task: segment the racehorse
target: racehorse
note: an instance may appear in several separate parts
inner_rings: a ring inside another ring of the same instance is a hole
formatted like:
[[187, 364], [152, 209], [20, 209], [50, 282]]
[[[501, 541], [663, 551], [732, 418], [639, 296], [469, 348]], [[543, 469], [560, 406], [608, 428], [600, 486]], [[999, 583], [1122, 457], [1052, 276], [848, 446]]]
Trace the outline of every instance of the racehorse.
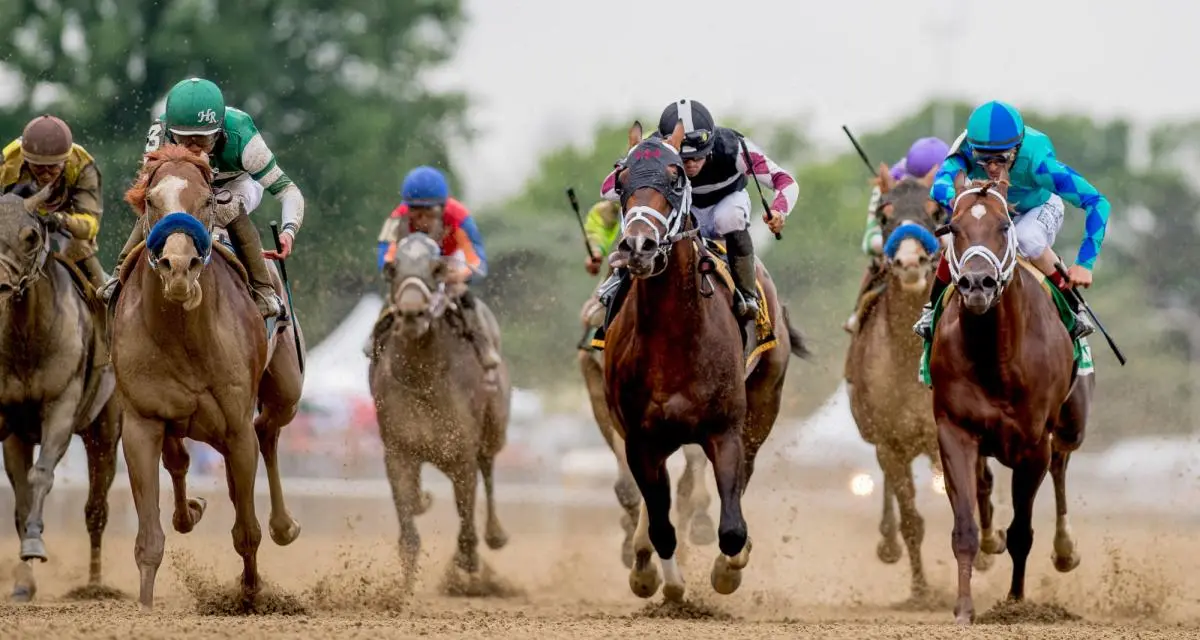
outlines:
[[[592, 412], [602, 436], [616, 459], [619, 474], [613, 488], [619, 504], [624, 511], [620, 522], [625, 535], [621, 550], [622, 563], [629, 569], [633, 566], [633, 537], [639, 515], [641, 497], [626, 458], [624, 439], [616, 432], [605, 394], [602, 361], [594, 349], [581, 347], [577, 356], [588, 393]], [[685, 457], [685, 469], [677, 484], [676, 492], [677, 504], [676, 513], [681, 529], [686, 531], [692, 545], [711, 545], [716, 539], [715, 526], [707, 510], [712, 498], [702, 476], [708, 462], [703, 450], [699, 445], [690, 444], [682, 446]], [[593, 294], [585, 304], [580, 318], [586, 331], [603, 324], [604, 308]]]
[[[738, 322], [733, 313], [731, 287], [713, 287], [709, 274], [701, 274], [701, 249], [698, 226], [690, 211], [690, 189], [678, 153], [685, 132], [681, 121], [669, 138], [641, 140], [642, 130], [637, 122], [630, 130], [628, 164], [616, 176], [622, 197], [623, 235], [618, 248], [628, 256], [627, 268], [633, 280], [626, 298], [607, 329], [604, 362], [606, 397], [618, 431], [625, 440], [626, 457], [643, 498], [634, 541], [635, 557], [629, 583], [634, 594], [648, 599], [661, 583], [650, 552], [658, 551], [666, 581], [664, 596], [674, 601], [683, 598], [685, 586], [675, 558], [676, 532], [669, 518], [671, 495], [665, 459], [684, 444], [700, 444], [713, 466], [721, 507], [718, 535], [719, 551], [709, 577], [716, 592], [729, 595], [738, 588], [752, 547], [740, 504], [758, 451], [768, 435], [778, 412], [789, 355], [808, 355], [797, 331], [791, 328], [768, 273], [757, 264], [765, 308], [774, 320], [776, 347], [750, 357], [757, 364], [749, 369]], [[754, 340], [754, 331], [747, 329], [747, 340]]]
[[[920, 361], [923, 344], [911, 331], [912, 320], [919, 314], [932, 286], [932, 273], [942, 249], [934, 234], [941, 209], [928, 195], [936, 168], [921, 178], [908, 177], [897, 183], [886, 165], [881, 165], [877, 177], [883, 199], [876, 213], [885, 239], [884, 264], [879, 277], [864, 296], [860, 329], [853, 334], [847, 353], [845, 374], [851, 411], [863, 439], [873, 445], [884, 477], [882, 517], [877, 555], [886, 564], [898, 563], [903, 553], [898, 538], [902, 537], [909, 556], [911, 571], [911, 596], [913, 603], [927, 599], [929, 589], [920, 555], [925, 523], [916, 507], [912, 462], [923, 454], [940, 467], [936, 428], [933, 420], [930, 391], [912, 375], [913, 363]], [[901, 516], [898, 529], [896, 517], [897, 502]]]
[[[260, 450], [265, 462], [271, 502], [270, 534], [281, 547], [294, 541], [301, 531], [285, 505], [277, 458], [278, 435], [296, 413], [303, 381], [297, 352], [305, 346], [292, 338], [288, 319], [279, 321], [270, 336], [249, 292], [245, 271], [230, 249], [213, 239], [211, 226], [212, 172], [205, 158], [172, 143], [152, 152], [125, 198], [149, 229], [144, 247], [131, 252], [122, 271], [124, 281], [114, 303], [112, 354], [125, 421], [123, 447], [139, 523], [134, 553], [141, 574], [139, 603], [146, 609], [152, 608], [155, 579], [165, 548], [159, 513], [159, 459], [171, 476], [174, 492], [173, 527], [182, 534], [191, 531], [206, 510], [204, 499], [187, 497], [186, 476], [190, 461], [182, 439], [186, 437], [209, 444], [224, 457], [230, 498], [237, 510], [232, 533], [234, 549], [243, 557], [242, 594], [250, 602], [261, 589], [256, 560], [262, 532], [255, 512], [254, 488]], [[277, 272], [271, 269], [276, 289], [284, 296]]]
[[[486, 593], [474, 519], [478, 476], [483, 476], [487, 511], [485, 541], [492, 550], [507, 545], [507, 536], [496, 515], [493, 476], [494, 460], [505, 444], [511, 401], [511, 385], [506, 362], [500, 362], [497, 388], [489, 390], [475, 349], [467, 337], [461, 314], [475, 312], [461, 307], [449, 313], [454, 285], [445, 285], [447, 266], [437, 242], [424, 233], [410, 233], [398, 242], [394, 260], [384, 268], [389, 284], [389, 313], [377, 327], [378, 337], [369, 368], [370, 387], [375, 400], [387, 472], [400, 525], [400, 553], [408, 591], [415, 585], [420, 539], [414, 518], [429, 508], [429, 497], [420, 491], [420, 467], [428, 461], [451, 479], [460, 521], [458, 544], [453, 566], [458, 578], [446, 587], [454, 594], [471, 595]], [[482, 300], [474, 300], [487, 319], [486, 326], [499, 350], [499, 327]]]
[[[44, 502], [54, 482], [55, 469], [75, 434], [81, 435], [87, 452], [89, 489], [85, 512], [91, 547], [89, 586], [101, 584], [101, 543], [108, 516], [107, 495], [115, 475], [117, 446], [121, 428], [119, 410], [111, 400], [116, 381], [109, 363], [102, 325], [103, 313], [90, 284], [72, 263], [51, 249], [52, 220], [36, 213], [51, 193], [49, 186], [25, 198], [13, 192], [0, 197], [0, 381], [0, 438], [4, 443], [4, 466], [14, 493], [14, 519], [20, 543], [20, 564], [12, 596], [15, 601], [29, 601], [37, 593], [31, 561], [49, 559], [42, 539]], [[34, 446], [41, 444], [36, 464], [33, 460]]]
[[[954, 614], [959, 624], [970, 624], [975, 617], [970, 582], [973, 561], [979, 550], [992, 554], [1002, 553], [1006, 545], [1014, 567], [1008, 599], [1018, 601], [1024, 598], [1026, 561], [1034, 538], [1031, 522], [1034, 499], [1048, 469], [1053, 478], [1057, 511], [1053, 564], [1060, 573], [1073, 570], [1080, 561], [1067, 517], [1065, 475], [1070, 453], [1081, 446], [1095, 386], [1094, 372], [1078, 376], [1071, 339], [1040, 273], [1018, 260], [1015, 227], [1009, 215], [1007, 172], [995, 179], [966, 184], [960, 173], [951, 221], [938, 232], [954, 234], [948, 257], [954, 288], [950, 290], [934, 336], [929, 363], [933, 392], [933, 406], [948, 496], [955, 517], [951, 544], [958, 564], [958, 596]], [[985, 461], [990, 455], [1011, 469], [1014, 516], [1005, 536], [993, 530], [990, 474]], [[973, 516], [978, 502], [979, 526]]]

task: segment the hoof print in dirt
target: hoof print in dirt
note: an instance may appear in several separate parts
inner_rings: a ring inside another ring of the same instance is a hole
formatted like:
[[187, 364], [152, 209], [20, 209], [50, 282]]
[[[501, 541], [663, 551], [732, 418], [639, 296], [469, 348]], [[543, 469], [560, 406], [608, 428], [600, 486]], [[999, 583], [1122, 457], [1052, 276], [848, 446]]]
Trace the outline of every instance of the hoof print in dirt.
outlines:
[[521, 596], [525, 593], [519, 588], [496, 574], [486, 562], [480, 561], [481, 569], [475, 573], [470, 573], [461, 569], [452, 561], [446, 570], [441, 586], [441, 592], [445, 595], [453, 597], [482, 597], [509, 598]]
[[975, 623], [980, 624], [1000, 624], [1004, 625], [1023, 624], [1058, 624], [1083, 620], [1080, 616], [1069, 611], [1057, 604], [1043, 604], [1026, 601], [1020, 601], [1002, 600], [987, 612], [977, 617]]

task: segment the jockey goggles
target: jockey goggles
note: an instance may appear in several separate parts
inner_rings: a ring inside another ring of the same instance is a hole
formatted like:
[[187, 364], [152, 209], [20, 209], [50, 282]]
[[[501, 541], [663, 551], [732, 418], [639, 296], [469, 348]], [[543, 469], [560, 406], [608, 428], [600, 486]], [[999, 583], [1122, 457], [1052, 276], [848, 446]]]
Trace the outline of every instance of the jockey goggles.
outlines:
[[685, 133], [681, 149], [681, 153], [695, 153], [707, 150], [712, 141], [712, 132], [706, 129], [697, 129], [690, 132]]
[[972, 154], [973, 160], [979, 165], [985, 167], [989, 164], [994, 163], [1001, 163], [1005, 165], [1011, 164], [1015, 159], [1018, 153], [1018, 147], [1002, 151], [990, 150], [973, 149]]

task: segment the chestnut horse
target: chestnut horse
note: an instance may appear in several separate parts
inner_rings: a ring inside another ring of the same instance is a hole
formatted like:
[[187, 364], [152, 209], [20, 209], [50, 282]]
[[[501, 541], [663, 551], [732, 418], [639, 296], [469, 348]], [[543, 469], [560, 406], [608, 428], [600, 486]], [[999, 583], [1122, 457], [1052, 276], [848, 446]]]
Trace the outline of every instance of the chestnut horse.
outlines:
[[765, 304], [773, 319], [778, 346], [763, 353], [755, 368], [747, 372], [739, 325], [732, 311], [732, 294], [726, 286], [707, 291], [701, 286], [699, 231], [690, 209], [690, 190], [678, 152], [685, 132], [681, 121], [668, 139], [641, 139], [641, 127], [636, 122], [629, 132], [629, 162], [617, 175], [623, 206], [623, 235], [618, 248], [629, 256], [628, 271], [633, 280], [626, 298], [607, 330], [604, 363], [607, 401], [618, 431], [625, 440], [626, 457], [643, 499], [634, 540], [635, 557], [629, 584], [634, 594], [648, 599], [661, 584], [650, 553], [657, 550], [666, 580], [664, 595], [671, 600], [683, 599], [685, 585], [675, 557], [677, 538], [670, 519], [670, 485], [665, 460], [684, 444], [700, 443], [713, 467], [721, 506], [717, 555], [709, 578], [717, 593], [729, 594], [737, 590], [752, 547], [740, 504], [758, 452], [775, 422], [790, 354], [807, 355], [798, 334], [790, 326], [768, 274], [758, 265]]
[[[242, 578], [243, 597], [250, 601], [261, 588], [256, 556], [262, 534], [255, 511], [254, 488], [260, 450], [266, 466], [271, 501], [270, 530], [272, 539], [281, 546], [293, 542], [301, 530], [285, 506], [277, 459], [278, 432], [295, 416], [303, 380], [296, 343], [280, 321], [270, 337], [248, 289], [244, 270], [225, 246], [213, 241], [209, 224], [212, 172], [205, 158], [174, 144], [152, 152], [125, 200], [142, 216], [136, 223], [149, 226], [145, 248], [131, 252], [115, 307], [112, 354], [124, 416], [123, 447], [139, 523], [134, 554], [141, 574], [140, 603], [152, 609], [155, 579], [165, 548], [159, 513], [159, 460], [171, 475], [174, 492], [174, 529], [186, 534], [200, 521], [206, 506], [202, 498], [187, 498], [186, 475], [190, 463], [183, 437], [207, 443], [224, 456], [229, 493], [236, 512], [232, 543], [245, 562]], [[277, 273], [271, 269], [277, 291], [281, 290]]]
[[[1057, 508], [1053, 563], [1060, 573], [1075, 569], [1079, 561], [1067, 516], [1065, 474], [1070, 454], [1082, 444], [1095, 383], [1095, 374], [1076, 375], [1072, 342], [1054, 303], [1034, 269], [1018, 262], [1015, 226], [1009, 215], [1007, 174], [991, 181], [973, 183], [964, 191], [964, 178], [960, 173], [951, 221], [938, 232], [954, 234], [948, 257], [953, 285], [933, 339], [929, 365], [933, 391], [933, 406], [948, 496], [954, 515], [952, 546], [958, 565], [958, 596], [955, 613], [958, 624], [970, 624], [975, 617], [970, 582], [973, 561], [979, 550], [992, 554], [1002, 553], [1006, 545], [1014, 567], [1008, 599], [1024, 599], [1026, 561], [1034, 538], [1031, 522], [1034, 499], [1048, 469], [1053, 478]], [[1013, 516], [1006, 537], [993, 529], [990, 497], [992, 478], [985, 461], [990, 455], [1012, 469]], [[979, 527], [973, 516], [978, 503]]]

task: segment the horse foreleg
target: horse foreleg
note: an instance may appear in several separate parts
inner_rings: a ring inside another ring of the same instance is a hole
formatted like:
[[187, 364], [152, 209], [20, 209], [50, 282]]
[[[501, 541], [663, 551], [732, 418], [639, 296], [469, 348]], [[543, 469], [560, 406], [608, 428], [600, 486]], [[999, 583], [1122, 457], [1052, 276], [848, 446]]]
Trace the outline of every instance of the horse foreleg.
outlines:
[[117, 448], [120, 436], [120, 413], [115, 401], [110, 400], [83, 438], [87, 459], [89, 479], [89, 488], [85, 514], [85, 518], [90, 540], [89, 585], [96, 586], [102, 583], [102, 538], [108, 521], [109, 511], [107, 497], [115, 476]]
[[941, 458], [945, 475], [947, 494], [954, 516], [954, 524], [951, 539], [958, 570], [958, 595], [954, 612], [958, 625], [972, 624], [975, 615], [970, 583], [974, 560], [979, 550], [979, 533], [974, 514], [976, 509], [978, 443], [971, 435], [955, 425], [939, 420], [938, 431]]
[[[30, 506], [30, 491], [28, 479], [29, 470], [32, 464], [34, 446], [16, 435], [10, 435], [3, 441], [4, 467], [14, 492], [14, 524], [19, 541], [24, 539], [25, 523], [28, 517]], [[27, 563], [22, 563], [16, 570], [16, 578], [11, 598], [18, 602], [27, 602], [35, 596], [37, 588], [32, 572], [31, 566]]]
[[[1009, 600], [1018, 601], [1023, 600], [1027, 558], [1033, 542], [1032, 515], [1034, 500], [1047, 471], [1048, 461], [1042, 456], [1025, 459], [1020, 465], [1013, 469], [1012, 478], [1012, 489], [1014, 514], [1012, 522], [1007, 531], [1007, 548], [1012, 561], [1013, 569]], [[1046, 442], [1045, 448], [1050, 448]]]
[[[463, 584], [468, 585], [478, 582], [481, 574], [481, 565], [478, 549], [478, 538], [475, 525], [475, 512], [478, 468], [475, 460], [465, 463], [460, 463], [460, 467], [450, 474], [452, 481], [459, 521], [459, 530], [456, 553], [454, 559], [454, 566], [465, 580]], [[471, 590], [468, 586], [467, 591]]]
[[478, 461], [484, 485], [485, 493], [487, 519], [485, 530], [485, 541], [490, 549], [497, 550], [503, 548], [508, 543], [508, 537], [498, 518], [495, 501], [493, 472], [494, 464], [494, 458], [487, 455], [480, 455]]
[[406, 593], [411, 593], [417, 576], [417, 562], [421, 542], [419, 532], [416, 527], [415, 517], [421, 513], [420, 476], [420, 462], [414, 459], [406, 452], [395, 451], [388, 447], [384, 458], [387, 474], [399, 523], [399, 548]]
[[160, 423], [126, 412], [123, 423], [122, 443], [131, 489], [138, 518], [138, 531], [135, 544], [135, 557], [140, 573], [140, 588], [139, 601], [144, 610], [152, 609], [156, 575], [163, 556], [165, 539], [160, 521], [159, 500], [159, 463], [163, 448], [164, 426]]
[[281, 430], [265, 422], [256, 427], [259, 445], [266, 469], [270, 495], [271, 511], [269, 518], [269, 529], [272, 540], [279, 546], [285, 546], [296, 540], [300, 533], [302, 527], [292, 516], [286, 506], [279, 468], [278, 455], [278, 443]]
[[876, 445], [876, 456], [883, 474], [882, 507], [882, 513], [879, 529], [882, 539], [877, 546], [877, 557], [886, 564], [892, 564], [898, 562], [903, 553], [898, 538], [898, 530], [895, 507], [896, 464], [893, 460], [895, 456], [891, 451], [882, 445]]
[[75, 414], [82, 392], [82, 382], [77, 379], [69, 384], [64, 392], [48, 409], [43, 424], [40, 450], [36, 461], [28, 474], [30, 493], [29, 513], [25, 523], [25, 531], [21, 541], [21, 561], [36, 559], [46, 562], [48, 558], [42, 536], [44, 528], [43, 513], [45, 500], [53, 485], [56, 467], [68, 448], [73, 435]]
[[707, 463], [707, 458], [702, 447], [695, 445], [685, 445], [683, 449], [686, 461], [685, 469], [677, 485], [677, 516], [682, 528], [686, 528], [689, 540], [692, 544], [700, 546], [711, 544], [716, 541], [716, 533], [713, 521], [708, 512], [711, 498], [703, 473]]
[[928, 595], [929, 589], [923, 568], [921, 549], [925, 531], [925, 522], [916, 507], [916, 492], [912, 469], [912, 460], [898, 454], [891, 454], [889, 462], [896, 480], [893, 485], [900, 514], [900, 533], [903, 538], [910, 561], [911, 579], [911, 596], [915, 599], [922, 599]]
[[1006, 548], [1006, 531], [995, 529], [993, 524], [994, 518], [994, 506], [992, 500], [994, 485], [994, 476], [988, 464], [986, 456], [978, 456], [977, 469], [977, 500], [981, 533], [981, 544], [980, 549], [984, 552], [976, 556], [975, 568], [980, 571], [985, 571], [991, 568], [994, 562], [993, 556], [1004, 552]]
[[751, 547], [746, 524], [742, 513], [741, 500], [745, 482], [742, 468], [745, 460], [741, 436], [736, 429], [730, 429], [706, 442], [705, 450], [713, 466], [718, 493], [721, 503], [721, 514], [718, 535], [719, 553], [715, 559], [710, 575], [710, 581], [715, 591], [724, 595], [732, 594], [740, 585], [742, 577], [741, 572], [748, 563]]
[[626, 441], [626, 451], [632, 473], [643, 497], [643, 503], [635, 536], [635, 558], [629, 581], [631, 590], [640, 597], [647, 598], [652, 596], [658, 587], [658, 576], [652, 565], [648, 546], [643, 542], [648, 539], [660, 558], [665, 579], [664, 598], [675, 601], [682, 600], [685, 590], [685, 584], [676, 559], [677, 541], [676, 532], [670, 520], [671, 488], [664, 457], [634, 441]]
[[[254, 499], [255, 484], [259, 451], [259, 444], [253, 431], [248, 429], [234, 434], [227, 443], [228, 451], [225, 456], [230, 492], [234, 499], [235, 519], [231, 532], [234, 549], [243, 558], [242, 593], [244, 599], [253, 599], [261, 589], [260, 579], [257, 569], [257, 551], [261, 542], [261, 529], [256, 514]], [[250, 417], [245, 417], [246, 428], [250, 428]]]
[[1071, 452], [1055, 450], [1052, 454], [1050, 470], [1054, 486], [1056, 503], [1056, 531], [1054, 541], [1054, 551], [1052, 559], [1056, 570], [1064, 573], [1075, 569], [1080, 563], [1080, 557], [1077, 551], [1068, 515], [1065, 477]]
[[177, 532], [185, 534], [190, 532], [201, 519], [206, 509], [206, 501], [202, 498], [188, 498], [186, 476], [190, 467], [190, 456], [181, 437], [166, 435], [163, 441], [162, 462], [171, 477], [174, 500], [172, 523]]

